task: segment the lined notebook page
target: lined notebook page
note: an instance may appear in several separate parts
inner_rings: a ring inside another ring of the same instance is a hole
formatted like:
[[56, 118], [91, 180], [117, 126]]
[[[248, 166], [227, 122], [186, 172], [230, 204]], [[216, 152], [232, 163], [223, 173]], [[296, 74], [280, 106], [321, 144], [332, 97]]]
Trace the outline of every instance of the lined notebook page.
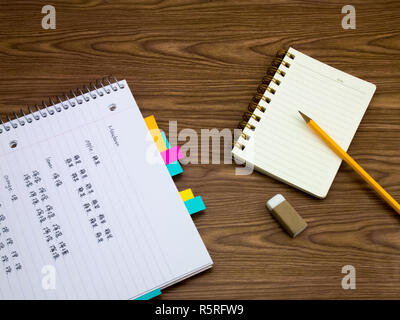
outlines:
[[[164, 287], [211, 266], [212, 261], [147, 129], [144, 121], [126, 82], [120, 81], [125, 88], [114, 91], [108, 86], [111, 92], [100, 97], [96, 91], [97, 98], [54, 114], [0, 134], [0, 299], [126, 299], [135, 298], [155, 289]], [[14, 148], [9, 147], [12, 141], [18, 145]]]
[[343, 149], [347, 150], [372, 97], [376, 87], [372, 84], [340, 71], [309, 57], [290, 47], [289, 52], [295, 55], [294, 60], [285, 55], [284, 61], [291, 63], [289, 68], [282, 65], [278, 68], [287, 73], [284, 77], [275, 73], [275, 78], [281, 81], [280, 85], [271, 82], [270, 87], [276, 90], [275, 95], [267, 91], [263, 94], [271, 99], [270, 103], [260, 102], [267, 110], [263, 113], [257, 109], [254, 113], [261, 117], [260, 123], [253, 119], [248, 122], [256, 127], [255, 132], [246, 128], [244, 132], [250, 136], [248, 142], [242, 138], [238, 141], [246, 146], [244, 151], [234, 148], [233, 153], [239, 157], [255, 165], [257, 169], [317, 197], [324, 198], [327, 194], [342, 160], [324, 144], [312, 130], [308, 128], [298, 112], [299, 109], [318, 123]]

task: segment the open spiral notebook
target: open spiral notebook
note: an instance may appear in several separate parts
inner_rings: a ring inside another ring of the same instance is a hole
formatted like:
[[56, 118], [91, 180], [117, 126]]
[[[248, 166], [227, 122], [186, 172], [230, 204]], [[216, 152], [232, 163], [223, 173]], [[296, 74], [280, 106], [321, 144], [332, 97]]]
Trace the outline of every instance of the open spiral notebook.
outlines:
[[126, 81], [112, 82], [108, 81], [85, 92], [74, 93], [65, 100], [49, 105], [0, 125], [0, 299], [129, 299], [139, 297], [156, 289], [161, 289], [211, 267], [212, 261], [147, 128]]
[[241, 126], [244, 130], [242, 135], [235, 144], [232, 152], [234, 156], [253, 165], [259, 171], [317, 197], [325, 198], [341, 163], [341, 159], [315, 134], [306, 126], [298, 111], [299, 109], [317, 122], [343, 149], [347, 150], [376, 89], [375, 85], [338, 70], [314, 59], [290, 47], [289, 51], [282, 51], [277, 55], [258, 89], [258, 93], [250, 104]]

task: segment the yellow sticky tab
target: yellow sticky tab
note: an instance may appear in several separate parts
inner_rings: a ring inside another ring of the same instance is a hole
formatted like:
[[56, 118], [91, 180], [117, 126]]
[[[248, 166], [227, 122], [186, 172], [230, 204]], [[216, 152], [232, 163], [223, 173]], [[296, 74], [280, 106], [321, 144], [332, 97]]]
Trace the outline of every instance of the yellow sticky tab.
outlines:
[[149, 130], [156, 129], [158, 129], [158, 126], [154, 117], [154, 115], [151, 115], [151, 116], [144, 118], [144, 119]]
[[180, 195], [182, 199], [184, 202], [193, 198], [194, 198], [194, 195], [191, 189], [190, 188], [185, 190], [184, 190], [180, 192]]
[[163, 151], [167, 150], [167, 148], [163, 138], [153, 115], [149, 116], [144, 119], [147, 126], [153, 138], [159, 152], [163, 152]]

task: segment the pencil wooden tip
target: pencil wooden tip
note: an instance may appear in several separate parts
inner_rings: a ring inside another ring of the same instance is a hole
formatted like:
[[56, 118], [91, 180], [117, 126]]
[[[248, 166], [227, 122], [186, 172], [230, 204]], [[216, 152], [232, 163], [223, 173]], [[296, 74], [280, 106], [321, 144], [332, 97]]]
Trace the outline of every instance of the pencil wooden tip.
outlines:
[[310, 118], [306, 115], [300, 111], [298, 111], [301, 115], [305, 122], [307, 123], [312, 119]]

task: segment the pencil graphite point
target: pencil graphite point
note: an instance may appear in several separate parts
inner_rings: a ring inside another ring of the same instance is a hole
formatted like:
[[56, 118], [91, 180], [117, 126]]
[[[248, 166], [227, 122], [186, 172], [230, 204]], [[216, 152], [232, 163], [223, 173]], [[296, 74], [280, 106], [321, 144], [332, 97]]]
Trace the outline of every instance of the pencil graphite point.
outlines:
[[301, 115], [302, 117], [305, 121], [307, 123], [312, 119], [310, 118], [306, 115], [300, 111], [298, 111]]

